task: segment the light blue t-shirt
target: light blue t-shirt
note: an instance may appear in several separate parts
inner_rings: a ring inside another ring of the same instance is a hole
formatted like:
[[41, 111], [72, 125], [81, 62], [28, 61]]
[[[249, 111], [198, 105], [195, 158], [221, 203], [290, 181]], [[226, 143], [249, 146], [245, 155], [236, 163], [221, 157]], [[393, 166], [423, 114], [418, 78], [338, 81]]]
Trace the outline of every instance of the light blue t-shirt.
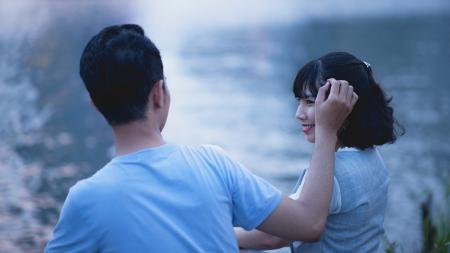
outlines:
[[116, 157], [90, 178], [81, 181], [71, 188], [64, 205], [53, 235], [45, 250], [46, 253], [62, 252], [66, 253], [113, 252], [121, 253], [174, 252], [238, 252], [237, 242], [232, 225], [253, 229], [263, 222], [280, 203], [281, 193], [267, 182], [253, 175], [240, 164], [227, 156], [223, 150], [214, 146], [205, 146], [193, 147], [170, 144], [166, 144], [158, 147], [146, 149], [133, 153]]
[[[293, 242], [294, 252], [305, 253], [317, 253], [350, 252], [367, 253], [384, 252], [382, 245], [382, 241], [384, 233], [383, 221], [387, 202], [387, 194], [389, 179], [389, 174], [384, 162], [376, 148], [369, 148], [365, 150], [360, 150], [353, 148], [345, 148], [339, 150], [336, 154], [333, 190], [332, 198], [330, 204], [329, 214], [325, 228], [320, 241], [315, 243], [305, 243]], [[299, 182], [302, 182], [307, 175], [307, 172], [305, 176], [300, 178]]]

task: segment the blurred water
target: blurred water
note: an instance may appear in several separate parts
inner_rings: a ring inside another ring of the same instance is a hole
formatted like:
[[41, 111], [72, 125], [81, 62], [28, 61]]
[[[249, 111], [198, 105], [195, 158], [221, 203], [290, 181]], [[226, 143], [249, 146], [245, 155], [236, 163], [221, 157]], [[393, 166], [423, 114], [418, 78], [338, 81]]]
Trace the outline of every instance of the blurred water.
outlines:
[[306, 167], [310, 147], [299, 139], [298, 125], [293, 119], [295, 106], [290, 89], [296, 69], [309, 60], [330, 51], [342, 50], [352, 52], [371, 63], [376, 75], [388, 93], [394, 97], [393, 103], [398, 119], [407, 128], [407, 135], [401, 138], [395, 145], [382, 147], [381, 150], [391, 171], [392, 180], [389, 196], [389, 205], [386, 217], [386, 229], [389, 240], [398, 242], [405, 252], [417, 252], [421, 246], [421, 215], [419, 206], [428, 192], [434, 193], [437, 208], [444, 208], [448, 212], [443, 195], [449, 183], [448, 178], [450, 147], [446, 133], [449, 126], [449, 89], [446, 73], [450, 57], [450, 33], [444, 32], [450, 21], [450, 15], [420, 16], [403, 17], [353, 18], [327, 20], [279, 26], [224, 30], [193, 37], [182, 52], [181, 66], [187, 66], [200, 84], [195, 89], [198, 93], [194, 98], [198, 103], [190, 109], [198, 122], [194, 127], [190, 126], [184, 129], [188, 132], [204, 129], [207, 121], [206, 137], [195, 136], [194, 141], [200, 138], [223, 145], [258, 174], [262, 175], [287, 193], [294, 183], [297, 169]]
[[[45, 196], [56, 201], [51, 205], [37, 204], [37, 216], [42, 226], [52, 227], [58, 215], [58, 209], [72, 184], [94, 172], [111, 157], [112, 136], [107, 125], [89, 104], [89, 100], [78, 75], [78, 62], [82, 48], [90, 37], [102, 27], [114, 23], [137, 22], [143, 25], [149, 35], [161, 49], [173, 101], [170, 116], [164, 133], [169, 141], [195, 144], [200, 143], [212, 143], [220, 145], [255, 172], [287, 193], [293, 185], [299, 170], [307, 167], [311, 146], [304, 141], [294, 115], [296, 104], [291, 93], [291, 83], [299, 67], [309, 60], [330, 51], [342, 50], [351, 52], [371, 63], [376, 76], [393, 100], [398, 119], [407, 128], [407, 134], [395, 144], [381, 148], [392, 177], [386, 221], [387, 238], [399, 243], [405, 252], [418, 252], [421, 246], [421, 216], [419, 207], [427, 191], [434, 194], [436, 211], [440, 205], [448, 182], [450, 147], [446, 133], [449, 128], [449, 87], [446, 74], [450, 60], [449, 5], [448, 1], [398, 1], [394, 7], [386, 0], [362, 6], [355, 1], [317, 1], [313, 3], [290, 1], [277, 4], [273, 1], [249, 1], [246, 6], [236, 1], [212, 3], [198, 0], [191, 2], [137, 2], [133, 6], [120, 1], [74, 2], [57, 3], [50, 1], [25, 5], [17, 5], [5, 20], [8, 28], [1, 33], [0, 50], [17, 71], [0, 83], [4, 87], [11, 87], [15, 79], [25, 80], [38, 94], [34, 100], [25, 100], [15, 114], [30, 110], [41, 120], [30, 136], [29, 132], [20, 133], [2, 132], [2, 140], [8, 136], [8, 143], [20, 156], [27, 168], [38, 168], [39, 180], [26, 181], [29, 190], [36, 200]], [[11, 17], [21, 21], [20, 31], [11, 29]], [[38, 19], [31, 23], [31, 15]], [[15, 135], [23, 138], [12, 140]]]

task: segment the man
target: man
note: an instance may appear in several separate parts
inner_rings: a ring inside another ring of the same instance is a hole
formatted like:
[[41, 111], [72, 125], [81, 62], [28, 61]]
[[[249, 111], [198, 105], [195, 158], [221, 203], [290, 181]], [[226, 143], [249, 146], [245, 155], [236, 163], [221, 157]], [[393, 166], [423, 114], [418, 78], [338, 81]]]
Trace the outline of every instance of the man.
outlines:
[[[136, 25], [109, 26], [92, 38], [85, 48], [80, 61], [80, 73], [94, 105], [110, 124], [114, 133], [116, 148], [115, 157], [92, 177], [81, 181], [71, 188], [64, 205], [52, 239], [45, 248], [47, 252], [238, 252], [233, 225], [251, 229], [255, 228], [288, 239], [308, 241], [320, 238], [326, 219], [330, 199], [337, 131], [357, 99], [348, 83], [336, 80], [320, 89], [316, 102], [316, 141], [312, 158], [309, 178], [305, 183], [302, 197], [294, 201], [285, 196], [265, 181], [253, 175], [219, 148], [214, 146], [193, 147], [166, 143], [161, 133], [169, 112], [170, 96], [163, 74], [163, 67], [159, 51], [156, 47], [144, 34], [142, 28]], [[325, 94], [329, 89], [331, 94], [326, 98]]]

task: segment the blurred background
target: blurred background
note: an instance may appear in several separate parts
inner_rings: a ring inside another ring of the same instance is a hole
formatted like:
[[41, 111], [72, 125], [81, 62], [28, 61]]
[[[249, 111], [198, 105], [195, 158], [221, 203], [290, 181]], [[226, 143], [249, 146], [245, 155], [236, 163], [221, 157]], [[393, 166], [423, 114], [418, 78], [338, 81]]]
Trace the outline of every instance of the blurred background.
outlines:
[[406, 129], [406, 134], [395, 143], [380, 148], [392, 176], [385, 222], [387, 248], [402, 252], [421, 252], [430, 235], [426, 230], [428, 212], [437, 234], [449, 234], [450, 143], [447, 132], [450, 127], [450, 83], [447, 76], [450, 64], [450, 2], [446, 0], [400, 0], [394, 1], [320, 0], [314, 1], [282, 0], [213, 1], [201, 0], [98, 1], [0, 0], [0, 253], [41, 252], [50, 236], [69, 188], [77, 181], [91, 175], [111, 158], [113, 151], [112, 133], [106, 123], [90, 104], [90, 100], [78, 75], [78, 65], [81, 52], [88, 40], [104, 26], [123, 23], [139, 23], [161, 51], [172, 99], [170, 116], [164, 134], [169, 142], [192, 144], [213, 143], [221, 146], [256, 174], [265, 178], [286, 193], [290, 192], [301, 169], [307, 168], [312, 146], [303, 139], [300, 127], [294, 117], [297, 104], [291, 92], [291, 86], [297, 70], [308, 61], [331, 51], [348, 51], [371, 64], [377, 79], [392, 97], [396, 116]]

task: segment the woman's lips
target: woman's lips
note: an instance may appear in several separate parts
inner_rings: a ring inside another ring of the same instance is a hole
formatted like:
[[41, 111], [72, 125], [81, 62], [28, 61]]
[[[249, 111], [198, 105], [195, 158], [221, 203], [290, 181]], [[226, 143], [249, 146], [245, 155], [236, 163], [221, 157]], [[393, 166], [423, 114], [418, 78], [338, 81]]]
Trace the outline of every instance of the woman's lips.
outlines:
[[309, 131], [313, 128], [314, 128], [315, 125], [313, 124], [302, 124], [302, 129], [304, 133], [310, 132]]

